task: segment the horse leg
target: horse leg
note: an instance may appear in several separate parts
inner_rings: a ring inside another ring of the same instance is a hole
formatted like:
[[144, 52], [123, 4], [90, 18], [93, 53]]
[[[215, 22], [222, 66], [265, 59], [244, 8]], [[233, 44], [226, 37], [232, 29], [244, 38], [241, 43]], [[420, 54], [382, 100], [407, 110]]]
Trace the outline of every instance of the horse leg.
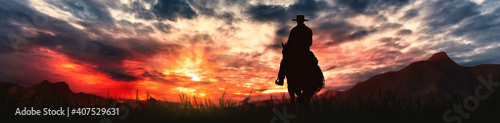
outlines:
[[310, 110], [309, 103], [314, 95], [314, 92], [316, 91], [312, 90], [307, 90], [307, 89], [302, 93], [303, 97], [303, 101], [306, 114], [307, 113], [309, 113], [311, 109]]
[[305, 111], [309, 109], [307, 109], [308, 101], [307, 103], [306, 98], [305, 91], [301, 89], [302, 90], [297, 91], [300, 93], [296, 95], [298, 95], [298, 100], [300, 111], [301, 113], [305, 113], [308, 111]]
[[288, 85], [288, 90], [290, 98], [290, 101], [292, 112], [295, 112], [295, 107], [296, 109], [295, 102], [295, 96], [297, 92], [297, 89]]
[[305, 97], [304, 98], [306, 103], [312, 102], [311, 101], [311, 100], [315, 93], [315, 90], [305, 90], [303, 93], [303, 94]]

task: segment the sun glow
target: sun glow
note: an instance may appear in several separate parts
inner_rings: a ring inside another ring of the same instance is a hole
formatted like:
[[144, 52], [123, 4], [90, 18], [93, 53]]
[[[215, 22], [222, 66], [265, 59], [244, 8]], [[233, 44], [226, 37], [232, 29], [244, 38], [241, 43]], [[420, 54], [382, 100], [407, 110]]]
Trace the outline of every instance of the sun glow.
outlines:
[[181, 69], [175, 70], [166, 70], [162, 73], [165, 75], [181, 75], [186, 77], [190, 77], [192, 81], [200, 81], [202, 80], [200, 79], [204, 77], [199, 77], [201, 76], [195, 72], [197, 71], [193, 70], [192, 70], [185, 68]]
[[67, 68], [75, 69], [76, 67], [76, 65], [72, 64], [63, 64], [62, 67]]
[[190, 80], [197, 81], [201, 81], [201, 78], [197, 77], [199, 76], [193, 73], [188, 73], [185, 75], [187, 75], [193, 78]]
[[202, 97], [206, 96], [206, 94], [201, 92], [197, 92], [197, 90], [192, 88], [179, 87], [171, 89], [174, 90], [180, 91], [180, 93], [187, 94], [189, 95]]
[[268, 90], [261, 92], [264, 94], [277, 93], [284, 93], [289, 91], [286, 89], [281, 89], [279, 90]]

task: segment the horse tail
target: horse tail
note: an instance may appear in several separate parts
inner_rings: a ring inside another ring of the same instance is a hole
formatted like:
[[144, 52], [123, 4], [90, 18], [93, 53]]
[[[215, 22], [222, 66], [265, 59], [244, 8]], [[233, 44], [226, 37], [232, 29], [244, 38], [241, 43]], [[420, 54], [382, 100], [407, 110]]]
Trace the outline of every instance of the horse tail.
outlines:
[[318, 93], [320, 90], [324, 88], [325, 83], [325, 79], [323, 74], [322, 71], [318, 65], [317, 68], [316, 73], [318, 76], [318, 81], [319, 79], [320, 83], [319, 82], [316, 88], [314, 88], [314, 93]]

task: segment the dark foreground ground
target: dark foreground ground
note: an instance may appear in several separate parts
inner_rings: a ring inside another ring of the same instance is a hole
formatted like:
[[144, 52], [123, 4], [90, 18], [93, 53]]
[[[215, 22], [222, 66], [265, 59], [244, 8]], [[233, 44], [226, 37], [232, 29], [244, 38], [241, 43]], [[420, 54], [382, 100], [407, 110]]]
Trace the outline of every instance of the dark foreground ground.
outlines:
[[[182, 101], [181, 103], [175, 103], [157, 100], [151, 97], [146, 101], [122, 101], [118, 102], [113, 99], [108, 99], [103, 103], [96, 103], [96, 107], [116, 107], [121, 109], [120, 116], [83, 116], [71, 115], [70, 117], [62, 116], [14, 116], [17, 107], [11, 107], [3, 108], [1, 112], [1, 119], [8, 122], [74, 122], [97, 123], [115, 123], [128, 122], [132, 123], [141, 122], [191, 123], [266, 123], [273, 122], [277, 123], [326, 122], [338, 123], [349, 122], [413, 122], [417, 123], [426, 122], [444, 122], [449, 121], [454, 123], [459, 120], [465, 123], [475, 123], [479, 122], [484, 123], [498, 123], [500, 120], [500, 103], [499, 94], [495, 93], [487, 100], [480, 101], [479, 105], [476, 110], [469, 111], [465, 108], [461, 108], [469, 117], [465, 118], [460, 113], [452, 112], [448, 116], [451, 120], [447, 120], [443, 116], [448, 109], [453, 109], [453, 105], [464, 104], [459, 99], [445, 103], [432, 102], [424, 104], [419, 104], [417, 100], [406, 100], [392, 94], [381, 100], [375, 100], [369, 99], [360, 101], [338, 101], [334, 98], [317, 98], [313, 99], [310, 106], [311, 110], [310, 113], [302, 113], [296, 108], [294, 112], [289, 100], [283, 97], [282, 98], [244, 104], [231, 100], [227, 100], [219, 99], [218, 101], [202, 100], [192, 97], [188, 97], [184, 95], [179, 95]], [[60, 107], [46, 104], [41, 107]], [[69, 107], [81, 107], [77, 104]], [[215, 104], [211, 102], [221, 102]]]

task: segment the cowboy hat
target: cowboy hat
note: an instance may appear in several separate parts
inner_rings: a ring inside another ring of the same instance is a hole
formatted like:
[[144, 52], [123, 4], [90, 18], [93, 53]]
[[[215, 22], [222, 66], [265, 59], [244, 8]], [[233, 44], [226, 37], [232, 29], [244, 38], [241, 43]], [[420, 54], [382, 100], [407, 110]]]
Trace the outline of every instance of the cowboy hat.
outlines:
[[304, 15], [297, 15], [295, 20], [294, 18], [293, 21], [309, 21], [306, 19], [304, 19]]

